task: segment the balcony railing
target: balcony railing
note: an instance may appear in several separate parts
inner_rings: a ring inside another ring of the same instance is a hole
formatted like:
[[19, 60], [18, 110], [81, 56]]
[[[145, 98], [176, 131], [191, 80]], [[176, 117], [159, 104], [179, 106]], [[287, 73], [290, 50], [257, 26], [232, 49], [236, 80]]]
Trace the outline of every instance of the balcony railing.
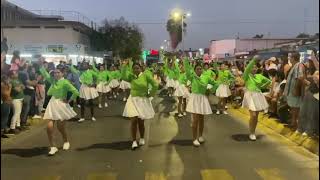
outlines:
[[66, 21], [73, 21], [82, 23], [88, 26], [89, 27], [93, 26], [94, 28], [96, 24], [87, 17], [80, 13], [75, 11], [69, 11], [51, 10], [30, 10], [31, 12], [44, 17], [45, 18], [49, 16], [58, 16], [63, 17], [63, 20]]

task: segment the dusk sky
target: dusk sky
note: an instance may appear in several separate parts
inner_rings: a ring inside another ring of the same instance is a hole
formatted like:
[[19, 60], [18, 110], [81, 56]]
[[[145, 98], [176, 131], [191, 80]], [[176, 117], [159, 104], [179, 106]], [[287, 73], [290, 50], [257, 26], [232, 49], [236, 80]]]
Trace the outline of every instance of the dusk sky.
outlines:
[[[240, 38], [247, 38], [252, 37], [256, 34], [264, 34], [270, 37], [294, 37], [305, 29], [307, 33], [312, 33], [319, 32], [319, 0], [115, 0], [15, 0], [8, 0], [28, 10], [65, 10], [78, 11], [99, 24], [104, 19], [112, 19], [124, 16], [129, 22], [140, 23], [139, 25], [145, 35], [145, 48], [158, 48], [163, 44], [164, 40], [169, 38], [165, 25], [167, 19], [171, 10], [178, 7], [192, 13], [192, 17], [187, 20], [188, 25], [185, 43], [185, 48], [208, 48], [211, 39], [227, 39], [235, 38], [239, 32]], [[305, 18], [307, 21], [305, 27], [303, 22]]]

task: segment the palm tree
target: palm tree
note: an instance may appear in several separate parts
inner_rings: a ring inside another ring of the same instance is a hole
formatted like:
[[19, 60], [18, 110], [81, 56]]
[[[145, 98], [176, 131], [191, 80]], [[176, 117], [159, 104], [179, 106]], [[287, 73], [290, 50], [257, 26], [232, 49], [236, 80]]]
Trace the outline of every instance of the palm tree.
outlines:
[[[170, 36], [171, 43], [171, 47], [174, 51], [176, 49], [178, 45], [182, 40], [182, 26], [181, 19], [179, 20], [173, 19], [175, 18], [171, 16], [170, 19], [168, 19], [166, 27], [168, 32]], [[183, 28], [185, 34], [186, 30], [187, 25], [184, 21]]]

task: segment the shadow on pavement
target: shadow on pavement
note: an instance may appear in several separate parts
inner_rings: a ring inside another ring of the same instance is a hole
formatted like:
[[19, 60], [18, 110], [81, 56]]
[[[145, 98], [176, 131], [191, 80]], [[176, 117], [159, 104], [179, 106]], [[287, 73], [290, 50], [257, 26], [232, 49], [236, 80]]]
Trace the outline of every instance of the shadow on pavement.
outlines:
[[25, 158], [29, 158], [37, 156], [46, 155], [47, 155], [48, 151], [48, 147], [33, 147], [35, 148], [23, 149], [7, 149], [2, 151], [1, 154], [7, 154], [14, 155]]
[[[231, 138], [236, 141], [241, 142], [253, 142], [249, 139], [249, 135], [247, 134], [234, 134], [236, 135], [232, 135]], [[257, 135], [257, 140], [261, 140], [264, 136], [265, 135]]]
[[91, 146], [81, 148], [77, 148], [77, 151], [83, 151], [93, 149], [106, 149], [119, 150], [121, 151], [126, 150], [130, 150], [131, 144], [133, 142], [129, 141], [123, 141], [119, 142], [105, 143], [94, 144], [90, 145]]
[[169, 143], [172, 144], [180, 146], [192, 146], [192, 140], [190, 139], [186, 140], [173, 140]]

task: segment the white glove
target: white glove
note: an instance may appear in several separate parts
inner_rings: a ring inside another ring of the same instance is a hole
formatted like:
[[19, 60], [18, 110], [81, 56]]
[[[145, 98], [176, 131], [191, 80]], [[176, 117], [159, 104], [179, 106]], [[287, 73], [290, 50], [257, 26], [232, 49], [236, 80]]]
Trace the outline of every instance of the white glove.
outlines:
[[210, 84], [208, 84], [207, 87], [207, 89], [212, 89], [214, 87]]

